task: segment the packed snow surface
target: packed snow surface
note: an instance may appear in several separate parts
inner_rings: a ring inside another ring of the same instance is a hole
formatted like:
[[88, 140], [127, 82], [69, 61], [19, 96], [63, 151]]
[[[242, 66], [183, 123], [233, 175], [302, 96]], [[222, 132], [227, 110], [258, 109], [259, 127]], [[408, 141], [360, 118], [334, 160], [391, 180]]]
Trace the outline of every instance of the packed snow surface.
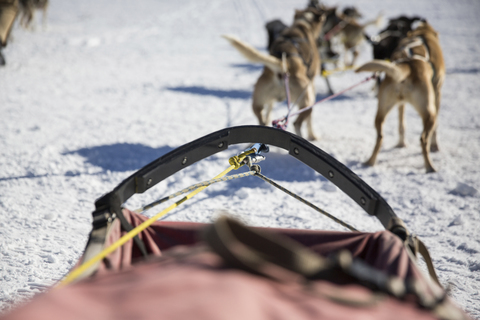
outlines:
[[[200, 1], [196, 0], [115, 0], [51, 0], [46, 27], [42, 27], [38, 13], [35, 31], [14, 27], [9, 45], [3, 50], [7, 63], [0, 71], [0, 309], [3, 313], [51, 286], [65, 275], [82, 254], [90, 229], [94, 201], [144, 165], [183, 144], [226, 127], [257, 124], [251, 108], [251, 92], [263, 66], [248, 63], [221, 35], [232, 34], [264, 51], [267, 41], [265, 23], [277, 17], [290, 24], [295, 10], [304, 8], [307, 1], [273, 0]], [[443, 89], [438, 131], [440, 151], [431, 155], [438, 172], [426, 175], [419, 142], [423, 124], [413, 108], [407, 107], [407, 148], [395, 148], [398, 137], [397, 111], [390, 113], [384, 127], [384, 143], [375, 167], [363, 167], [374, 146], [376, 134], [373, 124], [376, 111], [376, 100], [372, 82], [359, 86], [335, 99], [318, 105], [313, 109], [314, 127], [319, 139], [313, 143], [343, 163], [382, 195], [407, 226], [424, 241], [429, 249], [442, 284], [451, 288], [450, 296], [475, 318], [480, 319], [480, 41], [480, 2], [476, 0], [403, 0], [336, 0], [323, 3], [343, 7], [354, 4], [362, 14], [361, 23], [373, 19], [383, 13], [383, 25], [367, 27], [368, 35], [376, 35], [390, 18], [404, 14], [424, 16], [438, 31], [445, 58], [447, 74]], [[168, 215], [165, 219], [208, 222], [225, 210], [254, 226], [339, 230], [345, 229], [255, 177], [213, 185]], [[365, 213], [329, 181], [280, 150], [273, 148], [261, 166], [263, 174], [365, 232], [383, 229], [379, 222]], [[131, 199], [126, 205], [132, 209], [195, 183], [211, 178], [228, 167], [228, 158], [244, 148], [239, 145], [196, 164], [166, 180], [149, 192]], [[361, 81], [369, 75], [346, 71], [331, 76], [332, 87], [337, 92]], [[360, 48], [359, 64], [372, 59], [372, 47], [366, 41]], [[318, 100], [328, 95], [324, 80], [318, 76], [315, 83]], [[278, 103], [272, 117], [278, 118], [286, 114], [286, 103]]]

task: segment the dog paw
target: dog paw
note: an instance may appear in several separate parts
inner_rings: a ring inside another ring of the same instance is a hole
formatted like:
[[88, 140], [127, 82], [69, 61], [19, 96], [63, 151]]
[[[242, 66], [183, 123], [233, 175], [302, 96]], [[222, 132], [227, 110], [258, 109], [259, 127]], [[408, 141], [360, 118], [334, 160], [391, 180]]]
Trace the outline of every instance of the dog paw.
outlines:
[[426, 169], [426, 173], [434, 173], [438, 171], [433, 167], [427, 167]]
[[374, 166], [375, 162], [370, 160], [367, 161], [362, 163], [364, 167], [369, 167]]

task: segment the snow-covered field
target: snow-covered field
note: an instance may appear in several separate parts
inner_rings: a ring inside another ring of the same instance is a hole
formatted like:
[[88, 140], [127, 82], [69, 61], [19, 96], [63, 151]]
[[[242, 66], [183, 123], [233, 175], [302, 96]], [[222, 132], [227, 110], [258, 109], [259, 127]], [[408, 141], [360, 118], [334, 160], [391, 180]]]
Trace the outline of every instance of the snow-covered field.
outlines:
[[[230, 126], [257, 124], [250, 106], [252, 88], [263, 67], [246, 62], [220, 35], [233, 34], [261, 49], [266, 45], [265, 23], [276, 17], [290, 24], [295, 8], [304, 8], [306, 1], [293, 0], [177, 1], [155, 0], [51, 0], [47, 28], [30, 32], [15, 26], [12, 40], [4, 51], [8, 63], [0, 72], [0, 313], [41, 292], [63, 277], [81, 255], [89, 233], [94, 201], [141, 167], [174, 148], [214, 131]], [[419, 142], [422, 122], [411, 107], [407, 108], [407, 148], [397, 150], [397, 115], [394, 111], [386, 121], [384, 145], [375, 167], [362, 167], [372, 150], [376, 135], [373, 125], [377, 101], [372, 90], [373, 83], [364, 84], [334, 100], [316, 106], [313, 113], [316, 133], [321, 137], [315, 144], [345, 164], [381, 194], [404, 221], [429, 247], [442, 284], [451, 286], [450, 296], [475, 318], [480, 319], [480, 62], [480, 2], [476, 0], [404, 0], [336, 0], [323, 3], [342, 7], [355, 4], [364, 15], [363, 22], [375, 18], [381, 10], [387, 19], [403, 14], [424, 16], [439, 32], [447, 67], [447, 77], [444, 85], [438, 135], [441, 152], [432, 155], [438, 173], [425, 174]], [[227, 210], [253, 225], [277, 227], [344, 230], [342, 228], [256, 178], [214, 185], [169, 215], [166, 219], [208, 222], [221, 210]], [[273, 149], [261, 166], [264, 174], [361, 230], [374, 231], [383, 228], [374, 218], [369, 217], [329, 182], [283, 152]], [[228, 167], [228, 157], [242, 149], [234, 147], [230, 152], [218, 154], [179, 173], [146, 194], [132, 199], [126, 205], [133, 209], [142, 204], [212, 177]], [[330, 77], [335, 91], [339, 91], [364, 79], [367, 75], [349, 71]], [[327, 89], [323, 79], [317, 78], [317, 98], [327, 97]], [[363, 44], [359, 63], [371, 60], [371, 46]], [[278, 104], [274, 110], [274, 119], [285, 115], [286, 104]], [[379, 28], [369, 27], [368, 34], [375, 35]]]

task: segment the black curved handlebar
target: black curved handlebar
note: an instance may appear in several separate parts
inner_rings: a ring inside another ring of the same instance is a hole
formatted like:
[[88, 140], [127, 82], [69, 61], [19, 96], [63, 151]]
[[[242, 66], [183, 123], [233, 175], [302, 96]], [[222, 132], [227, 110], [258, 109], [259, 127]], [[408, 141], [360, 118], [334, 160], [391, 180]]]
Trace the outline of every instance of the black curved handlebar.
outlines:
[[392, 218], [396, 218], [395, 213], [383, 198], [365, 182], [344, 165], [314, 145], [304, 139], [293, 134], [282, 130], [264, 126], [239, 126], [224, 129], [210, 134], [184, 145], [162, 156], [139, 170], [123, 181], [112, 191], [104, 195], [95, 202], [96, 212], [107, 210], [113, 213], [118, 211], [123, 203], [136, 193], [142, 193], [173, 174], [200, 160], [226, 149], [231, 145], [246, 143], [262, 143], [287, 150], [289, 154], [310, 167], [332, 182], [359, 205], [365, 211], [369, 214], [377, 217], [385, 228], [387, 229]]

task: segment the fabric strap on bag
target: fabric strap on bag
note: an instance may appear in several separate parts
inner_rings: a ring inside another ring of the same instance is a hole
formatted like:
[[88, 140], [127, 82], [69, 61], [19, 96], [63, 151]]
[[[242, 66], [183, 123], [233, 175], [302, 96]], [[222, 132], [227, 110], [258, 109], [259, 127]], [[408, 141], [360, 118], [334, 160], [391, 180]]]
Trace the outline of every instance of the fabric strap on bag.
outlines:
[[[445, 293], [440, 297], [433, 295], [423, 288], [419, 281], [415, 282], [411, 279], [402, 280], [396, 277], [389, 276], [378, 270], [355, 258], [347, 250], [343, 250], [333, 257], [323, 257], [291, 239], [245, 226], [234, 219], [227, 216], [222, 216], [204, 230], [203, 237], [207, 245], [222, 258], [227, 266], [264, 276], [280, 282], [296, 280], [308, 284], [309, 280], [323, 280], [342, 283], [356, 283], [371, 289], [373, 293], [370, 299], [344, 298], [340, 292], [321, 292], [322, 296], [336, 302], [355, 307], [370, 307], [382, 300], [378, 293], [387, 294], [401, 300], [413, 295], [417, 297], [417, 304], [422, 308], [429, 310], [440, 319], [450, 320], [459, 319], [469, 319], [463, 313], [450, 302]], [[421, 243], [419, 251], [423, 251]]]
[[308, 248], [288, 238], [279, 236], [275, 234], [250, 228], [227, 216], [222, 216], [213, 224], [206, 228], [203, 238], [213, 251], [223, 258], [227, 265], [236, 268], [267, 277], [278, 281], [289, 280], [298, 277], [304, 280], [335, 280], [340, 283], [359, 283], [373, 290], [389, 294], [399, 298], [406, 292], [405, 286], [401, 280], [395, 277], [389, 276], [352, 257], [351, 253], [346, 250], [342, 250], [332, 257], [326, 258], [319, 255]]
[[430, 276], [443, 290], [443, 287], [440, 282], [437, 275], [429, 252], [427, 248], [423, 242], [417, 237], [413, 235], [408, 232], [404, 222], [399, 217], [395, 217], [390, 220], [389, 225], [387, 229], [393, 233], [398, 234], [397, 229], [404, 230], [405, 234], [400, 238], [404, 239], [404, 245], [409, 248], [416, 258], [418, 252], [424, 259]]

